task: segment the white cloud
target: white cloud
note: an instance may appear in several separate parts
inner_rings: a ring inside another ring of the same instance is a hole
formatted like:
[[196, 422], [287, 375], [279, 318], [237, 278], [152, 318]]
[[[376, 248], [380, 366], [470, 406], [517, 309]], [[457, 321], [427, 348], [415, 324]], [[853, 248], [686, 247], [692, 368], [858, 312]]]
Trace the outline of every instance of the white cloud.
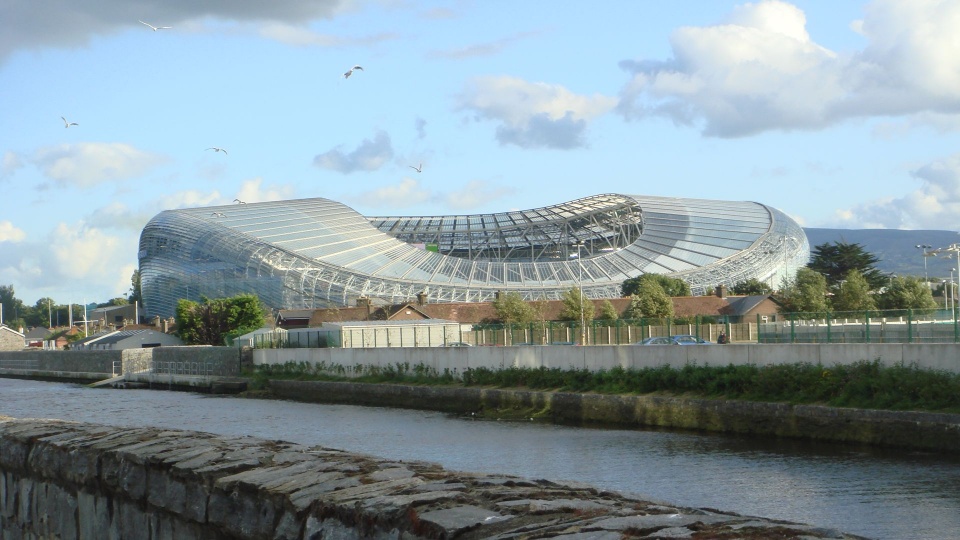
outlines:
[[322, 154], [315, 156], [314, 165], [323, 168], [347, 174], [358, 171], [373, 171], [378, 169], [391, 159], [394, 155], [389, 135], [383, 131], [377, 131], [373, 139], [365, 139], [354, 151], [347, 153], [342, 152], [339, 146]]
[[912, 175], [921, 182], [920, 188], [901, 197], [880, 199], [851, 208], [837, 211], [829, 226], [848, 228], [930, 229], [941, 230], [960, 230], [960, 152], [945, 159], [925, 165], [913, 171]]
[[283, 200], [292, 198], [295, 190], [291, 185], [271, 186], [262, 186], [264, 180], [258, 177], [243, 182], [235, 198], [246, 203], [269, 201]]
[[866, 48], [856, 54], [840, 55], [812, 41], [806, 30], [806, 17], [799, 8], [780, 0], [766, 0], [737, 7], [726, 23], [708, 27], [686, 27], [675, 30], [670, 40], [675, 57], [668, 61], [623, 61], [620, 66], [632, 73], [632, 78], [622, 90], [618, 111], [629, 120], [661, 115], [683, 125], [702, 125], [705, 136], [738, 137], [770, 130], [818, 129], [854, 117], [960, 112], [960, 72], [955, 61], [960, 55], [960, 42], [953, 37], [960, 22], [960, 2], [877, 0], [866, 7], [866, 17], [852, 26], [869, 40]]
[[346, 198], [355, 204], [363, 204], [371, 207], [392, 208], [399, 208], [410, 207], [430, 200], [433, 194], [427, 189], [423, 188], [417, 180], [405, 178], [398, 184], [379, 188], [365, 192], [357, 196], [353, 196]]
[[13, 225], [13, 223], [9, 221], [0, 221], [0, 242], [11, 242], [11, 243], [23, 241], [26, 237], [26, 233], [21, 229]]
[[142, 176], [149, 170], [164, 161], [162, 157], [139, 150], [125, 143], [77, 143], [41, 148], [34, 155], [33, 162], [49, 178], [62, 187], [73, 186], [84, 188], [91, 187], [104, 182], [135, 179]]
[[19, 154], [11, 151], [6, 151], [3, 155], [2, 160], [0, 160], [0, 180], [10, 177], [16, 170], [23, 166], [23, 162]]
[[167, 209], [186, 208], [207, 206], [215, 204], [225, 204], [225, 200], [217, 190], [210, 192], [204, 192], [196, 190], [186, 190], [169, 195], [161, 198], [160, 205], [162, 209]]
[[616, 104], [616, 98], [601, 95], [585, 96], [576, 94], [559, 85], [543, 83], [533, 83], [514, 77], [478, 77], [470, 80], [459, 98], [459, 109], [474, 111], [478, 119], [492, 120], [500, 124], [497, 128], [497, 139], [502, 144], [514, 144], [523, 148], [555, 148], [566, 149], [586, 146], [584, 135], [589, 121], [610, 111]]
[[505, 49], [520, 41], [539, 35], [539, 32], [524, 32], [513, 35], [504, 37], [494, 41], [473, 44], [456, 49], [450, 50], [432, 51], [427, 55], [433, 58], [440, 58], [453, 60], [457, 60], [496, 55], [501, 53]]
[[469, 182], [461, 189], [457, 191], [448, 193], [441, 197], [446, 206], [454, 210], [469, 210], [491, 202], [502, 199], [506, 196], [516, 192], [515, 188], [504, 186], [498, 186], [483, 181], [475, 180]]
[[223, 21], [303, 24], [308, 21], [331, 18], [351, 8], [356, 2], [349, 0], [273, 0], [266, 2], [259, 0], [233, 0], [229, 2], [198, 2], [194, 0], [100, 0], [96, 2], [65, 2], [61, 0], [4, 0], [0, 25], [0, 62], [17, 49], [44, 47], [72, 47], [86, 45], [93, 36], [117, 32], [130, 27], [141, 27], [137, 19], [178, 28], [194, 25], [196, 20], [211, 19]]
[[147, 212], [135, 212], [125, 205], [118, 202], [113, 202], [96, 209], [85, 218], [85, 222], [92, 224], [101, 229], [123, 229], [133, 231], [139, 233], [147, 222], [152, 216]]

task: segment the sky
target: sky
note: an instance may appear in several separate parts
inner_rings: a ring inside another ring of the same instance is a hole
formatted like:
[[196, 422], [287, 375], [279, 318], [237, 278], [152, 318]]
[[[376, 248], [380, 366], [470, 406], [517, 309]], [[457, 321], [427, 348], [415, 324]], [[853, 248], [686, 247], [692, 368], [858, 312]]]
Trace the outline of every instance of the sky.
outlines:
[[603, 193], [756, 201], [778, 208], [806, 227], [960, 230], [960, 17], [960, 0], [660, 1], [455, 0], [444, 2], [391, 0], [3, 0], [0, 9], [0, 285], [10, 285], [28, 306], [47, 296], [58, 303], [102, 302], [129, 294], [141, 230], [152, 217], [167, 209], [315, 197], [337, 200], [368, 216], [473, 214], [542, 207]]

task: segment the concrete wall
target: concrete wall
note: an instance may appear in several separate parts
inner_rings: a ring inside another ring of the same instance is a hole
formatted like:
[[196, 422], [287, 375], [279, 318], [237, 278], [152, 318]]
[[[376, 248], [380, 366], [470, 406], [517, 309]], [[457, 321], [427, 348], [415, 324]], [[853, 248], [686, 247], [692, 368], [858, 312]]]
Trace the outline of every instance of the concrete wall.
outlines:
[[28, 349], [14, 352], [0, 351], [0, 374], [20, 376], [31, 376], [89, 380], [101, 380], [123, 372], [135, 371], [151, 366], [159, 373], [174, 372], [223, 376], [234, 376], [240, 373], [240, 351], [231, 347], [200, 347], [182, 346], [119, 350], [48, 350]]
[[468, 368], [483, 367], [493, 369], [513, 367], [576, 369], [596, 370], [617, 367], [637, 369], [667, 365], [678, 367], [690, 364], [722, 366], [731, 365], [769, 365], [808, 362], [828, 366], [878, 360], [885, 365], [914, 364], [921, 368], [960, 373], [960, 344], [742, 344], [687, 346], [575, 346], [415, 348], [339, 349], [257, 349], [253, 352], [254, 364], [282, 364], [288, 362], [324, 363], [329, 366], [340, 366], [348, 369], [359, 366], [386, 366], [400, 364], [425, 365], [440, 371], [458, 372]]

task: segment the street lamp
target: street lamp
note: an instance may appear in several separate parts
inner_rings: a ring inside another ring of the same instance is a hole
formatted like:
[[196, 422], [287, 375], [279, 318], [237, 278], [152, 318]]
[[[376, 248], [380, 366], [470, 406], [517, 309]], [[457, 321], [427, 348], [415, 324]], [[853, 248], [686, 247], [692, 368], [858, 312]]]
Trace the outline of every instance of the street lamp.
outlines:
[[579, 300], [581, 338], [580, 343], [581, 346], [585, 345], [586, 339], [585, 319], [582, 280], [582, 273], [583, 269], [581, 257], [581, 249], [584, 245], [582, 241], [577, 241], [575, 245], [577, 249], [578, 271], [578, 292]]
[[927, 268], [927, 257], [930, 256], [927, 251], [927, 249], [931, 249], [933, 247], [930, 245], [921, 244], [914, 246], [918, 249], [922, 249], [922, 255], [924, 263], [925, 279], [925, 283], [929, 287]]

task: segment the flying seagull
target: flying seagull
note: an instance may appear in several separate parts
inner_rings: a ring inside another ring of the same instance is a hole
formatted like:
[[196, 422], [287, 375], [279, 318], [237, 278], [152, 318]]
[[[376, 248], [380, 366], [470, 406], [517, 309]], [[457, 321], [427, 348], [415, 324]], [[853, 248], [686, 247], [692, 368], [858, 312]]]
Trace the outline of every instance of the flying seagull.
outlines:
[[216, 152], [222, 152], [226, 155], [228, 155], [228, 153], [225, 149], [217, 147], [211, 147], [206, 149], [207, 150], [213, 150]]
[[139, 22], [147, 26], [153, 30], [154, 32], [158, 30], [165, 29], [170, 29], [173, 27], [167, 26], [163, 26], [157, 27], [145, 22], [141, 20], [139, 20]]
[[414, 169], [416, 172], [421, 173], [422, 171], [422, 163], [421, 163], [417, 166], [409, 166], [409, 167]]
[[345, 79], [350, 77], [353, 74], [354, 70], [359, 70], [363, 71], [363, 69], [360, 65], [355, 65], [346, 72], [345, 72], [343, 76]]
[[63, 121], [65, 125], [65, 128], [69, 128], [71, 125], [78, 126], [79, 124], [75, 122], [69, 122], [64, 118], [66, 117], [61, 116], [61, 118]]
[[238, 199], [235, 199], [234, 202], [238, 204], [246, 204], [245, 202]]

